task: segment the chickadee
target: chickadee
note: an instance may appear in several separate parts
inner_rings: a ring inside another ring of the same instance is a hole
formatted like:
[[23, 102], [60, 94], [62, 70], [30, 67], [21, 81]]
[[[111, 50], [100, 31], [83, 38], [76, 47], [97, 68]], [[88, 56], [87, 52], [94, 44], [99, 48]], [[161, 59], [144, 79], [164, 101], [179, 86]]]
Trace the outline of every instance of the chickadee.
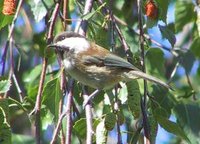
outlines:
[[83, 84], [99, 90], [106, 90], [112, 88], [121, 81], [129, 81], [133, 79], [142, 78], [151, 81], [167, 88], [170, 88], [170, 86], [164, 82], [159, 79], [149, 75], [143, 72], [124, 59], [112, 53], [106, 49], [90, 41], [82, 35], [72, 32], [64, 32], [55, 37], [53, 44], [48, 45], [48, 47], [53, 47], [57, 49], [61, 53], [65, 69], [70, 76]]

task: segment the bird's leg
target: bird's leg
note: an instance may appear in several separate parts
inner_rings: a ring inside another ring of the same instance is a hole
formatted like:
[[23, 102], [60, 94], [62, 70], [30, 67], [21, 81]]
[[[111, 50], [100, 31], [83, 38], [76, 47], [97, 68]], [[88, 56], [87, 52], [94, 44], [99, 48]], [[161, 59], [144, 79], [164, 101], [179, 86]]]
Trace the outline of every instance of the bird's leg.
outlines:
[[85, 107], [91, 99], [97, 95], [101, 90], [97, 89], [95, 91], [88, 96], [88, 98], [83, 101], [83, 108], [85, 108]]

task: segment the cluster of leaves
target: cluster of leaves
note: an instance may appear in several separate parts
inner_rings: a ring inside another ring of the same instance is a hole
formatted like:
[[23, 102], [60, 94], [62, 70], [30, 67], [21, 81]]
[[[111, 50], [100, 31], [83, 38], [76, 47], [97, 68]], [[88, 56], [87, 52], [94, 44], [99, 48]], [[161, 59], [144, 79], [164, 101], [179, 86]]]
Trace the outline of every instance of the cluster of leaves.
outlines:
[[[200, 56], [199, 48], [200, 44], [200, 14], [198, 1], [194, 2], [190, 0], [179, 0], [175, 1], [165, 0], [153, 0], [158, 9], [158, 17], [154, 19], [145, 16], [145, 6], [148, 1], [143, 2], [143, 21], [145, 25], [145, 33], [148, 37], [148, 30], [153, 27], [160, 31], [162, 38], [169, 42], [170, 46], [168, 49], [163, 45], [156, 47], [154, 42], [146, 37], [145, 46], [145, 58], [147, 72], [162, 79], [170, 79], [173, 83], [175, 91], [172, 92], [148, 82], [148, 92], [149, 98], [147, 103], [148, 119], [148, 124], [150, 132], [150, 139], [152, 143], [155, 143], [157, 132], [158, 124], [170, 133], [175, 135], [173, 142], [185, 141], [198, 144], [200, 127], [199, 122], [200, 118], [199, 89], [200, 84], [198, 80], [200, 76], [199, 60]], [[0, 143], [6, 144], [11, 143], [11, 134], [13, 143], [34, 143], [33, 133], [27, 137], [27, 131], [31, 134], [31, 126], [34, 125], [34, 120], [27, 115], [34, 107], [38, 90], [38, 86], [42, 69], [41, 58], [45, 57], [49, 58], [48, 64], [49, 68], [46, 75], [42, 97], [41, 121], [42, 125], [41, 129], [43, 142], [49, 143], [53, 132], [53, 127], [57, 124], [59, 116], [59, 103], [63, 96], [60, 85], [60, 77], [61, 69], [59, 72], [54, 53], [45, 51], [46, 44], [45, 39], [45, 28], [50, 20], [49, 15], [50, 17], [54, 4], [53, 0], [46, 0], [30, 1], [25, 2], [18, 17], [13, 36], [15, 45], [14, 54], [14, 72], [17, 77], [18, 82], [24, 94], [23, 101], [19, 101], [17, 89], [14, 80], [11, 80], [8, 74], [12, 64], [8, 56], [6, 63], [6, 75], [2, 76], [0, 80]], [[124, 131], [121, 131], [122, 135], [126, 135], [127, 139], [122, 140], [131, 143], [136, 142], [143, 137], [141, 129], [143, 125], [141, 102], [141, 97], [143, 97], [143, 81], [137, 80], [124, 84], [122, 82], [117, 94], [113, 93], [112, 91], [105, 94], [103, 92], [93, 99], [94, 112], [96, 117], [93, 117], [93, 129], [95, 133], [93, 141], [97, 143], [105, 143], [114, 137], [108, 134], [117, 132], [117, 126], [125, 127]], [[112, 29], [113, 23], [105, 13], [105, 9], [109, 4], [109, 0], [102, 4], [95, 2], [93, 6], [93, 10], [88, 14], [82, 16], [82, 11], [84, 4], [77, 0], [69, 3], [68, 7], [69, 13], [69, 18], [76, 19], [79, 17], [88, 21], [88, 26], [87, 37], [98, 44], [107, 48], [113, 45], [113, 38], [109, 34], [114, 32], [115, 42], [115, 52], [122, 57], [126, 56], [122, 44], [116, 31]], [[133, 64], [139, 67], [140, 51], [139, 46], [138, 23], [137, 0], [121, 0], [112, 2], [112, 11], [115, 17], [117, 17], [120, 29], [133, 55]], [[74, 111], [73, 122], [73, 142], [84, 141], [86, 137], [86, 121], [82, 101], [80, 83], [75, 83], [73, 90], [73, 95], [75, 106], [79, 112]], [[0, 45], [4, 45], [8, 34], [9, 26], [13, 20], [13, 16], [6, 16], [0, 13]], [[62, 23], [58, 20], [54, 28], [54, 33], [59, 33], [62, 29]], [[185, 74], [174, 73], [177, 67], [184, 70]], [[171, 15], [175, 15], [175, 20], [169, 24], [167, 20]], [[169, 11], [169, 6], [174, 6], [175, 13]], [[164, 53], [170, 53], [170, 57], [166, 59]], [[170, 115], [176, 118], [175, 122], [170, 120]], [[4, 100], [3, 96], [6, 92], [9, 97]], [[65, 132], [66, 122], [63, 119], [63, 127]], [[1, 12], [4, 4], [1, 0], [0, 5]], [[43, 28], [39, 32], [36, 30], [38, 27]], [[1, 62], [6, 61], [1, 58]], [[193, 70], [194, 65], [197, 69]], [[74, 26], [74, 22], [72, 22], [72, 27]], [[116, 102], [115, 96], [118, 97]], [[92, 92], [94, 90], [88, 89]], [[115, 105], [118, 106], [117, 110]], [[1, 55], [3, 55], [2, 49]]]

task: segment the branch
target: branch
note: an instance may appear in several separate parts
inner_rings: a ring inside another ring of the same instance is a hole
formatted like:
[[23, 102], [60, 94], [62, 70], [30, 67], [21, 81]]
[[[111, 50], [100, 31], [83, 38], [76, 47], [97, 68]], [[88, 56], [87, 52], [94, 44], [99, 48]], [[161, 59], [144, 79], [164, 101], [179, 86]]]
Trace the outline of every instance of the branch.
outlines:
[[[144, 73], [146, 72], [145, 63], [145, 58], [144, 41], [144, 35], [142, 19], [142, 0], [137, 0], [138, 10], [138, 14], [139, 30], [140, 30], [139, 37], [140, 47], [141, 51], [142, 63], [143, 61], [142, 66], [143, 66], [142, 69]], [[142, 101], [141, 102], [141, 106], [143, 117], [144, 135], [145, 133], [146, 144], [149, 144], [150, 142], [150, 133], [148, 123], [147, 115], [146, 111], [147, 107], [146, 109], [147, 101], [146, 103], [147, 95], [147, 82], [144, 78], [144, 96]]]
[[[39, 144], [40, 144], [41, 139], [40, 136], [40, 115], [41, 103], [41, 99], [44, 83], [46, 71], [48, 60], [49, 59], [45, 57], [43, 58], [42, 67], [42, 71], [40, 79], [38, 93], [37, 95], [35, 107], [33, 111], [35, 111], [35, 118], [36, 116], [35, 123], [35, 129], [36, 143]], [[52, 14], [52, 19], [50, 23], [47, 39], [47, 44], [48, 44], [52, 41], [53, 29], [55, 22], [57, 14], [58, 16], [59, 7], [59, 3], [56, 3], [54, 10]]]

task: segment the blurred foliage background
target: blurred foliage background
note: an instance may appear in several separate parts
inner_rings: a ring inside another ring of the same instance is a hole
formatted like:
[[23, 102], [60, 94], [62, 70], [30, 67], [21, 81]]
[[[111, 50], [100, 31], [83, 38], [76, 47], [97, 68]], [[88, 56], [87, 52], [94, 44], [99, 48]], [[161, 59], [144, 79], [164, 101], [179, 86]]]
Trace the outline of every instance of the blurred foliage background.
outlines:
[[[53, 29], [53, 36], [63, 31], [74, 31], [81, 19], [88, 21], [87, 38], [104, 47], [113, 51], [122, 57], [127, 58], [133, 64], [141, 69], [141, 55], [140, 42], [141, 42], [139, 30], [142, 27], [138, 20], [141, 15], [145, 53], [145, 65], [147, 73], [159, 78], [169, 83], [174, 89], [174, 91], [167, 90], [152, 83], [148, 83], [147, 101], [145, 111], [141, 105], [141, 100], [144, 96], [144, 85], [142, 80], [135, 80], [128, 83], [120, 83], [120, 86], [116, 89], [107, 93], [102, 92], [92, 100], [92, 124], [94, 133], [93, 138], [93, 143], [144, 143], [144, 124], [149, 131], [149, 141], [152, 143], [159, 143], [157, 133], [160, 128], [174, 135], [168, 138], [167, 143], [187, 143], [198, 144], [200, 140], [200, 104], [199, 100], [200, 96], [200, 65], [199, 61], [200, 55], [200, 0], [180, 0], [140, 0], [142, 12], [140, 16], [138, 13], [138, 7], [137, 0], [106, 0], [102, 2], [101, 0], [93, 1], [92, 11], [90, 13], [83, 15], [85, 4], [85, 0], [70, 0], [66, 3], [62, 0], [57, 2], [52, 0], [21, 0], [15, 1], [15, 8], [11, 9], [11, 13], [5, 13], [5, 9], [13, 6], [12, 3], [5, 8], [5, 1], [0, 1], [0, 57], [0, 143], [4, 144], [15, 143], [35, 143], [35, 115], [29, 115], [34, 108], [42, 71], [42, 63], [44, 58], [48, 59], [45, 79], [42, 92], [40, 121], [41, 143], [50, 143], [60, 116], [60, 101], [63, 100], [63, 112], [66, 108], [67, 98], [69, 91], [69, 87], [68, 78], [65, 82], [67, 88], [66, 93], [63, 93], [60, 83], [62, 73], [55, 53], [46, 49], [47, 44], [53, 40], [47, 38], [54, 9], [59, 4], [59, 11]], [[73, 105], [71, 110], [72, 124], [72, 139], [71, 143], [84, 143], [86, 138], [86, 120], [85, 111], [82, 106], [83, 101], [81, 83], [75, 82], [73, 89]], [[59, 133], [57, 139], [57, 143], [64, 143], [66, 137], [67, 121], [64, 117], [62, 123], [62, 129]], [[124, 47], [123, 38], [128, 45], [129, 51]], [[117, 25], [121, 33], [114, 28]], [[90, 93], [95, 90], [89, 88]], [[146, 113], [147, 118], [144, 118], [144, 113]], [[112, 11], [109, 16], [108, 10]], [[119, 36], [123, 36], [122, 40]]]

